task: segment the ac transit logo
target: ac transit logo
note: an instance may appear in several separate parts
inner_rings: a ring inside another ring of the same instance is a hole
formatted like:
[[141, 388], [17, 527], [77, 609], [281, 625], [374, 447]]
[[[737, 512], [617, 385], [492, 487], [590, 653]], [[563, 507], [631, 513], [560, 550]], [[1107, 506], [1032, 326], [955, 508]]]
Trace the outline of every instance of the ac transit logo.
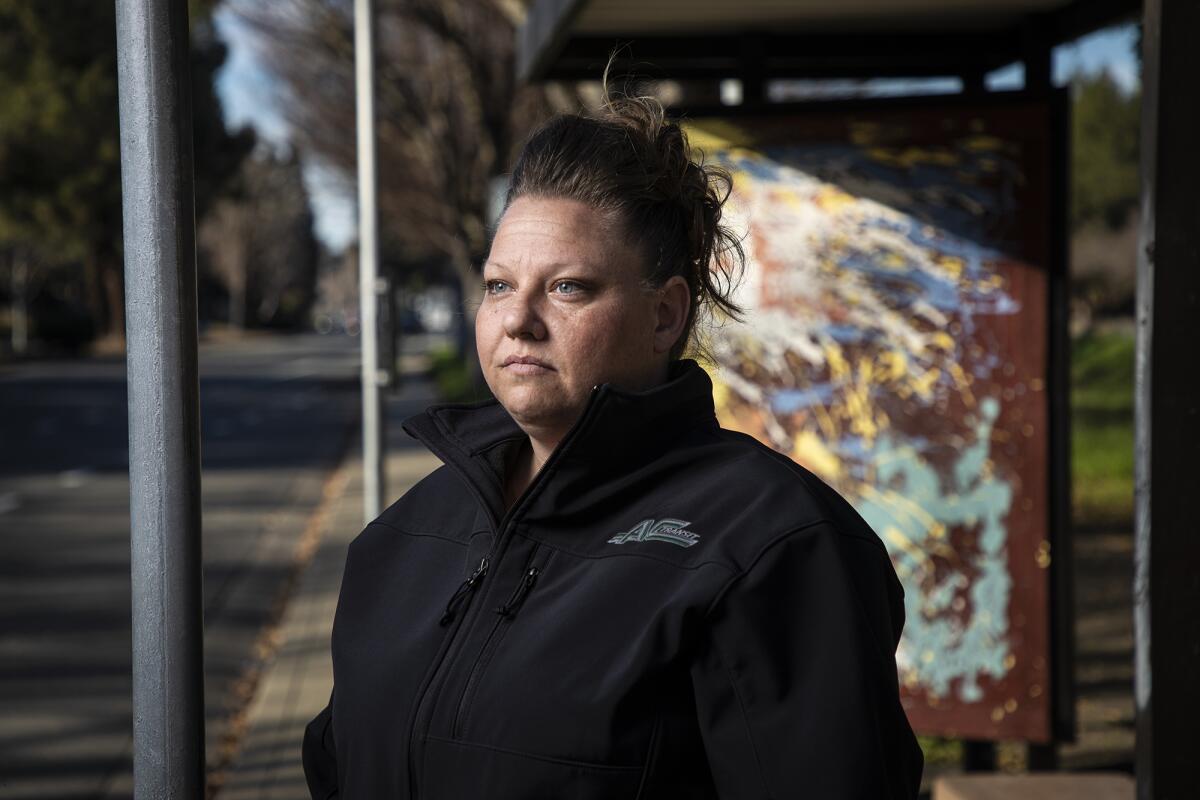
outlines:
[[628, 531], [620, 533], [609, 539], [607, 543], [620, 544], [628, 542], [661, 541], [668, 542], [684, 547], [690, 547], [698, 542], [699, 536], [695, 533], [684, 530], [691, 522], [675, 519], [665, 519], [658, 521], [647, 519], [640, 522]]

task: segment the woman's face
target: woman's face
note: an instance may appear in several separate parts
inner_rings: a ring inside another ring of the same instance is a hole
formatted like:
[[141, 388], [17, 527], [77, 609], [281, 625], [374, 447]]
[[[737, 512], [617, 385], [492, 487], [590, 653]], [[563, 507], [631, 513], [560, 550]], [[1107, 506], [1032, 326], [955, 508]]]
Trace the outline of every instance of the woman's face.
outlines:
[[[561, 435], [581, 414], [593, 386], [607, 381], [631, 390], [647, 389], [665, 378], [668, 352], [682, 332], [687, 312], [688, 290], [683, 277], [672, 277], [659, 289], [643, 288], [644, 257], [614, 221], [582, 202], [561, 198], [520, 197], [511, 203], [500, 222], [483, 273], [485, 292], [476, 320], [477, 349], [486, 381], [497, 399], [529, 435]], [[520, 357], [537, 363], [516, 363]]]

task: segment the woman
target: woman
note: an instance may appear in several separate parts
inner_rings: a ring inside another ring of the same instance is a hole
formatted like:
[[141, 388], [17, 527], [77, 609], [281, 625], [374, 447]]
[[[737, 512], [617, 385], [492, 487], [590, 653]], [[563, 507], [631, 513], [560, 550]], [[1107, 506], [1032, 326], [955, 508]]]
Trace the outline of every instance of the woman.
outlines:
[[694, 360], [680, 358], [693, 341], [699, 310], [740, 311], [726, 295], [742, 251], [720, 221], [729, 175], [693, 162], [683, 133], [652, 99], [624, 98], [609, 102], [599, 117], [557, 116], [531, 138], [519, 158], [483, 273], [485, 293], [477, 315], [477, 349], [494, 401], [434, 406], [403, 425], [445, 462], [369, 525], [350, 546], [332, 637], [335, 686], [329, 705], [307, 726], [302, 757], [313, 798], [357, 798], [913, 798], [924, 762], [899, 700], [894, 652], [903, 624], [902, 590], [883, 544], [849, 504], [812, 474], [748, 436], [720, 428], [714, 414], [711, 381]]

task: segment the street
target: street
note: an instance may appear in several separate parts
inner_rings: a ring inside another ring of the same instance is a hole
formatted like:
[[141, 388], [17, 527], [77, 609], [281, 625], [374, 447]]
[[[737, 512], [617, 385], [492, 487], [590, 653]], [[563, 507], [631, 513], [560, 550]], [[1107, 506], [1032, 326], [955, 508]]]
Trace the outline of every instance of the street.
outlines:
[[[0, 799], [129, 797], [132, 748], [128, 461], [124, 358], [34, 362], [0, 367]], [[200, 346], [207, 753], [210, 763], [219, 751], [229, 710], [239, 702], [238, 681], [255, 661], [255, 644], [265, 624], [278, 614], [278, 598], [294, 569], [297, 542], [322, 499], [325, 483], [349, 446], [357, 446], [358, 392], [357, 338], [308, 336], [260, 337]]]

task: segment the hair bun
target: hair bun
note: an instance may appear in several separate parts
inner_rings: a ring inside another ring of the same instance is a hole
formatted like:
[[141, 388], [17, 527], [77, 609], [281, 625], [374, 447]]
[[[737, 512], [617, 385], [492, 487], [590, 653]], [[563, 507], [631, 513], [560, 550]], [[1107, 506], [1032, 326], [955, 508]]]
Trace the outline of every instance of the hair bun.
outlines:
[[739, 238], [721, 222], [722, 209], [732, 190], [732, 175], [721, 166], [704, 164], [702, 154], [693, 153], [683, 126], [669, 118], [658, 98], [610, 91], [605, 68], [603, 102], [594, 114], [561, 114], [549, 119], [530, 136], [515, 164], [504, 208], [521, 195], [561, 197], [582, 201], [603, 212], [613, 213], [645, 255], [647, 283], [657, 287], [676, 274], [686, 278], [692, 299], [684, 333], [670, 355], [676, 359], [689, 350], [693, 355], [707, 356], [704, 346], [694, 341], [694, 326], [700, 315], [711, 317], [715, 309], [737, 320], [744, 312], [730, 297], [746, 261]]

